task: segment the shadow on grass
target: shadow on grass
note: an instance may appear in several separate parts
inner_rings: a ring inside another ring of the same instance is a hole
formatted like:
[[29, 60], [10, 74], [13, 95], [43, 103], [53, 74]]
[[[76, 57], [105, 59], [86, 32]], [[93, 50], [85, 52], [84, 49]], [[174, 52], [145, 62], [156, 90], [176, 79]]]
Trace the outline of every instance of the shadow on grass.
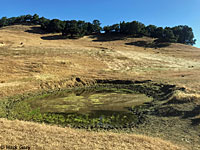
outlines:
[[155, 41], [154, 42], [140, 41], [135, 41], [137, 42], [126, 43], [126, 45], [132, 45], [140, 47], [149, 48], [159, 48], [166, 47], [170, 46], [170, 43], [163, 43]]
[[45, 36], [41, 37], [41, 39], [46, 40], [60, 40], [65, 39], [67, 38], [61, 35], [54, 35], [52, 36]]
[[198, 118], [190, 120], [192, 121], [192, 125], [197, 126], [195, 125], [200, 125], [200, 118]]
[[40, 28], [42, 27], [31, 27], [31, 29], [29, 30], [24, 31], [26, 32], [36, 34], [47, 34], [47, 32], [45, 32], [45, 31]]
[[[109, 34], [92, 34], [94, 35], [89, 35], [90, 38], [95, 39], [92, 41], [97, 42], [105, 42], [118, 40], [122, 40], [126, 38], [126, 36], [115, 34], [117, 35], [111, 34], [113, 35]], [[41, 39], [46, 40], [54, 40], [69, 39], [78, 39], [82, 37], [76, 36], [72, 37], [68, 35], [69, 36], [57, 35], [52, 35], [50, 36], [45, 36], [41, 37]]]
[[120, 34], [116, 34], [112, 33], [113, 34], [96, 34], [89, 36], [92, 38], [96, 38], [92, 41], [97, 42], [107, 42], [111, 41], [122, 40], [126, 38], [128, 36]]
[[183, 118], [190, 118], [195, 117], [199, 115], [200, 115], [200, 105], [198, 105], [191, 111], [184, 112], [186, 113], [184, 115]]
[[191, 111], [189, 111], [185, 112], [185, 113], [183, 117], [184, 119], [191, 118], [192, 125], [197, 126], [195, 125], [200, 125], [200, 118], [193, 118], [200, 115], [200, 105], [198, 105]]
[[81, 38], [79, 37], [74, 37], [59, 35], [52, 35], [50, 36], [45, 36], [41, 37], [41, 39], [46, 40], [57, 40], [70, 39], [75, 39], [73, 40]]

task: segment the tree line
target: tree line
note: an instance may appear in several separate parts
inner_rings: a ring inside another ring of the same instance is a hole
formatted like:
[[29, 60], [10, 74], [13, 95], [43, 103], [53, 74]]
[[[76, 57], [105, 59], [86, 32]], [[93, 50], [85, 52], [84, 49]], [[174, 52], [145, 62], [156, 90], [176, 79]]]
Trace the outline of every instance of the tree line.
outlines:
[[194, 45], [196, 41], [196, 39], [194, 39], [194, 36], [192, 28], [186, 25], [181, 25], [173, 27], [168, 27], [162, 28], [164, 27], [158, 27], [154, 25], [150, 25], [146, 26], [142, 23], [138, 22], [139, 21], [126, 22], [122, 21], [124, 22], [120, 22], [120, 24], [116, 24], [109, 26], [107, 26], [103, 27], [103, 31], [105, 31], [105, 33], [118, 33], [126, 35], [129, 35], [137, 37], [148, 36], [148, 37], [157, 38], [156, 42], [168, 42], [181, 43], [190, 45]]
[[196, 41], [196, 39], [194, 39], [194, 36], [192, 28], [186, 25], [181, 25], [173, 27], [158, 27], [154, 25], [150, 25], [146, 26], [142, 23], [137, 21], [127, 22], [120, 22], [119, 24], [115, 24], [108, 26], [101, 27], [101, 24], [99, 20], [94, 20], [92, 23], [79, 20], [80, 21], [74, 20], [67, 20], [63, 21], [58, 19], [51, 19], [51, 20], [44, 17], [39, 17], [39, 15], [35, 14], [33, 15], [25, 15], [17, 17], [10, 17], [12, 18], [2, 17], [0, 20], [0, 27], [18, 24], [39, 25], [41, 25], [41, 29], [49, 33], [62, 33], [63, 36], [77, 37], [81, 37], [87, 35], [96, 34], [101, 33], [101, 31], [105, 32], [105, 34], [121, 34], [129, 36], [139, 37], [146, 36], [150, 37], [155, 38], [157, 42], [168, 42], [181, 43], [190, 45], [194, 45]]
[[2, 17], [0, 20], [0, 27], [19, 24], [32, 25], [41, 25], [41, 29], [49, 33], [61, 33], [66, 36], [69, 35], [72, 37], [81, 37], [85, 35], [95, 34], [96, 33], [100, 33], [101, 29], [101, 24], [99, 20], [94, 20], [92, 23], [83, 21], [70, 20], [64, 21], [57, 19], [53, 19], [51, 20], [44, 17], [39, 17], [39, 15], [35, 14], [33, 16], [31, 15], [24, 15], [17, 17], [10, 17], [12, 18]]

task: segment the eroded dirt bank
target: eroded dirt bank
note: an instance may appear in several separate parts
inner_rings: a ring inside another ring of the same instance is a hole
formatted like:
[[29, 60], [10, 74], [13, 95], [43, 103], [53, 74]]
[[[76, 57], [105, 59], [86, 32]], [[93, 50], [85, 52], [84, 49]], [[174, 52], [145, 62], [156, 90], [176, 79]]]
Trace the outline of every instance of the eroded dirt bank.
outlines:
[[[163, 139], [168, 140], [174, 143], [184, 145], [189, 148], [198, 149], [200, 148], [199, 142], [200, 138], [199, 106], [197, 103], [199, 99], [198, 95], [187, 94], [186, 89], [184, 88], [173, 85], [154, 82], [150, 80], [139, 81], [125, 80], [105, 80], [99, 79], [92, 82], [86, 84], [80, 77], [76, 77], [74, 87], [69, 90], [79, 88], [90, 90], [97, 88], [103, 88], [108, 90], [111, 88], [124, 89], [136, 92], [141, 93], [153, 98], [153, 101], [145, 103], [144, 105], [134, 107], [129, 109], [132, 113], [132, 115], [137, 116], [137, 120], [130, 124], [119, 126], [115, 126], [103, 124], [99, 125], [95, 124], [84, 126], [85, 118], [78, 116], [79, 122], [82, 121], [81, 126], [73, 124], [73, 127], [78, 128], [82, 128], [88, 130], [96, 130], [105, 131], [109, 130], [115, 132], [123, 132], [130, 133], [143, 134], [155, 137], [159, 137]], [[58, 88], [53, 90], [49, 90], [33, 94], [33, 93], [8, 98], [0, 105], [3, 106], [1, 110], [1, 115], [9, 119], [19, 119], [38, 122], [43, 122], [60, 125], [63, 120], [56, 119], [62, 116], [57, 117], [55, 116], [48, 116], [48, 121], [50, 118], [50, 123], [41, 116], [42, 115], [36, 113], [31, 116], [27, 120], [25, 109], [21, 109], [20, 107], [28, 107], [19, 102], [30, 98], [31, 97], [39, 98], [40, 97], [44, 97], [47, 95], [55, 94], [69, 89], [70, 88], [64, 89]], [[26, 115], [19, 118], [18, 114], [22, 114]], [[15, 110], [15, 104], [19, 109]], [[21, 105], [16, 105], [18, 103]]]

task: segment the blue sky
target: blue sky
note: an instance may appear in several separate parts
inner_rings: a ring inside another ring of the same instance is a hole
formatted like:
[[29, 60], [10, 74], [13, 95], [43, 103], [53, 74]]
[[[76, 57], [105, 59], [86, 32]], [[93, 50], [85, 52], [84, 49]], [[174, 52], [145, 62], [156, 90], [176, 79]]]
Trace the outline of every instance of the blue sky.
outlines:
[[200, 47], [200, 9], [199, 11], [200, 4], [200, 0], [101, 0], [97, 1], [93, 0], [6, 0], [1, 2], [0, 17], [6, 16], [10, 17], [28, 14], [32, 14], [36, 13], [40, 15], [50, 19], [57, 18], [63, 20], [69, 20], [73, 19], [78, 20], [92, 21], [95, 19], [101, 20], [102, 26], [106, 25], [110, 25], [122, 21], [131, 21], [136, 20], [141, 22], [146, 25], [153, 24], [157, 26], [166, 26], [187, 25], [193, 28], [194, 33], [198, 43], [194, 46]]

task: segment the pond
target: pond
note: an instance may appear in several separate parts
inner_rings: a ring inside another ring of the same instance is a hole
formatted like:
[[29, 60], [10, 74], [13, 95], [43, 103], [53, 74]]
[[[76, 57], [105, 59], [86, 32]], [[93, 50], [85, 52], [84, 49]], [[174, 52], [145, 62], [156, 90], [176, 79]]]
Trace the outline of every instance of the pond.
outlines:
[[33, 98], [15, 103], [12, 109], [11, 117], [24, 120], [30, 120], [40, 122], [44, 122], [52, 124], [56, 124], [64, 126], [68, 126], [88, 128], [92, 128], [96, 127], [107, 128], [128, 127], [139, 119], [129, 110], [137, 106], [142, 105], [143, 103], [152, 101], [152, 97], [148, 97], [144, 94], [140, 94], [133, 91], [129, 89], [117, 88], [102, 88], [93, 88], [64, 91], [57, 92], [45, 95], [45, 96]]

